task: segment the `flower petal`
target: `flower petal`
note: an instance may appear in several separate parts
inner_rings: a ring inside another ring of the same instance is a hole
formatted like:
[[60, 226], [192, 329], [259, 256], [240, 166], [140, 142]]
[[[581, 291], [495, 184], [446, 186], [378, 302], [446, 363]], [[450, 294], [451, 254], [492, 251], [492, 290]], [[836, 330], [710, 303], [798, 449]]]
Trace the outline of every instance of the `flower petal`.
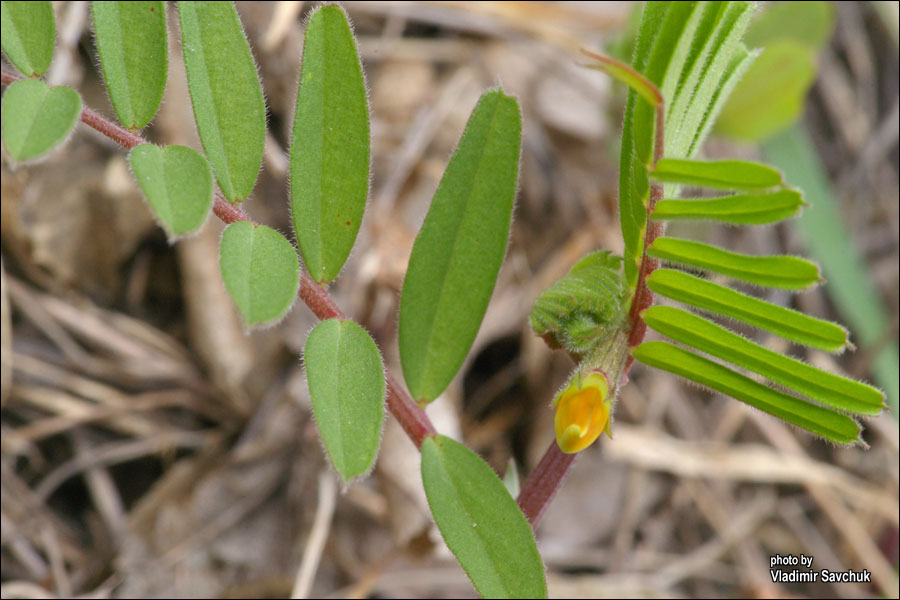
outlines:
[[561, 450], [566, 453], [576, 453], [590, 446], [605, 429], [609, 416], [609, 406], [606, 400], [609, 390], [608, 381], [602, 373], [593, 372], [585, 376], [576, 373], [567, 387], [558, 394], [554, 402], [556, 407], [555, 428], [557, 442]]

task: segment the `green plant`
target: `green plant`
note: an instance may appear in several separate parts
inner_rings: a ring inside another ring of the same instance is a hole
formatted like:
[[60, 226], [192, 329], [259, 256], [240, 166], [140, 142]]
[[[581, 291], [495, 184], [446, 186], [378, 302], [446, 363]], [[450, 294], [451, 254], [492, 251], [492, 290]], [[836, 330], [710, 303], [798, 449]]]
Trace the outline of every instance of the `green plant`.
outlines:
[[[555, 401], [557, 441], [525, 483], [516, 503], [487, 464], [464, 446], [437, 434], [421, 407], [443, 393], [468, 354], [487, 307], [506, 248], [519, 168], [521, 118], [516, 100], [499, 89], [486, 91], [471, 115], [412, 250], [401, 299], [398, 334], [405, 387], [385, 372], [374, 340], [335, 305], [325, 287], [338, 276], [354, 244], [366, 204], [370, 164], [368, 107], [362, 69], [346, 14], [334, 5], [315, 10], [307, 26], [290, 155], [292, 217], [306, 272], [287, 238], [253, 221], [238, 205], [250, 195], [260, 168], [265, 131], [265, 109], [256, 67], [235, 9], [230, 3], [180, 3], [182, 43], [194, 115], [206, 157], [186, 147], [157, 148], [135, 133], [155, 115], [167, 77], [165, 7], [163, 2], [94, 3], [92, 9], [103, 74], [122, 128], [85, 109], [80, 119], [131, 150], [129, 162], [152, 210], [172, 240], [198, 228], [211, 210], [228, 225], [220, 245], [221, 277], [248, 327], [277, 323], [298, 295], [322, 321], [307, 338], [304, 357], [316, 421], [331, 462], [345, 482], [367, 473], [376, 460], [386, 391], [388, 407], [422, 453], [422, 477], [436, 524], [480, 593], [492, 597], [545, 596], [543, 569], [531, 531], [562, 482], [575, 455], [611, 427], [617, 391], [634, 358], [718, 390], [833, 441], [846, 444], [859, 441], [859, 425], [844, 413], [877, 414], [884, 398], [875, 388], [832, 375], [758, 346], [697, 315], [670, 307], [652, 307], [654, 293], [766, 329], [797, 342], [838, 352], [848, 344], [845, 330], [676, 270], [656, 268], [659, 260], [692, 266], [763, 286], [802, 289], [820, 282], [816, 265], [795, 257], [747, 257], [696, 242], [664, 237], [662, 221], [700, 217], [740, 225], [768, 224], [798, 214], [803, 199], [769, 166], [739, 161], [692, 161], [752, 55], [740, 42], [753, 8], [750, 3], [650, 3], [643, 13], [633, 68], [603, 56], [591, 54], [592, 63], [630, 87], [624, 130], [619, 193], [625, 256], [592, 252], [536, 301], [531, 325], [549, 344], [566, 349], [579, 364]], [[28, 160], [47, 153], [70, 133], [81, 105], [75, 92], [4, 72], [3, 141], [14, 160]], [[47, 40], [54, 40], [50, 4], [3, 2], [3, 50], [26, 76], [38, 76], [48, 67]], [[681, 347], [663, 342], [642, 342], [647, 324], [678, 343], [758, 373], [799, 395], [786, 394]], [[713, 199], [681, 199], [677, 193], [683, 184], [737, 192]], [[213, 176], [222, 194], [213, 193]]]

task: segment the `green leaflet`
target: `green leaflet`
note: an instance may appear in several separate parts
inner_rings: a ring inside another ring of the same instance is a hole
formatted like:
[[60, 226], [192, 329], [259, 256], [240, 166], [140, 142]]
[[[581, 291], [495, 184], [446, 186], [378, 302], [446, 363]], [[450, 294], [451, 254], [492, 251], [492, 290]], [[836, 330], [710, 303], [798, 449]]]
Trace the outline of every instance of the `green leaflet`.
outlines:
[[721, 274], [756, 285], [795, 290], [807, 288], [822, 281], [818, 268], [814, 263], [794, 256], [758, 256], [735, 253], [713, 246], [693, 241], [667, 237], [661, 237], [656, 239], [647, 252], [651, 256], [675, 263], [692, 266]]
[[29, 77], [44, 75], [51, 64], [55, 40], [55, 19], [51, 1], [10, 1], [4, 0], [0, 5], [0, 37], [3, 51], [20, 72]]
[[192, 232], [200, 227], [208, 216], [213, 200], [213, 183], [209, 165], [204, 157], [192, 149], [182, 146], [170, 146], [163, 148], [150, 144], [143, 144], [130, 151], [129, 160], [132, 171], [155, 215], [171, 239]]
[[899, 354], [896, 336], [885, 344], [885, 332], [891, 329], [891, 318], [885, 309], [884, 301], [868, 275], [868, 269], [847, 229], [844, 218], [828, 176], [811, 138], [804, 128], [795, 126], [767, 141], [763, 146], [764, 154], [783, 169], [793, 182], [801, 186], [815, 202], [797, 222], [813, 256], [821, 262], [822, 268], [829, 281], [826, 291], [833, 300], [839, 312], [848, 322], [861, 347], [874, 351], [873, 367], [878, 383], [886, 390], [895, 420], [898, 415], [898, 397], [900, 393], [900, 371], [897, 367]]
[[740, 40], [748, 24], [754, 8], [753, 2], [736, 1], [710, 3], [705, 5], [710, 15], [698, 28], [698, 32], [706, 32], [705, 24], [710, 23], [709, 35], [704, 38], [698, 36], [694, 47], [680, 79], [679, 88], [666, 116], [665, 156], [678, 158], [689, 157], [692, 149], [696, 151], [702, 141], [698, 136], [715, 96], [732, 66], [732, 57], [740, 47]]
[[688, 351], [665, 342], [646, 342], [631, 351], [634, 357], [645, 364], [668, 371], [742, 401], [756, 408], [839, 444], [851, 444], [859, 442], [859, 425], [850, 417], [785, 394], [756, 382], [725, 367]]
[[190, 1], [178, 3], [185, 66], [196, 124], [203, 146], [224, 196], [231, 202], [242, 201], [250, 195], [256, 181], [261, 164], [265, 138], [266, 110], [255, 63], [235, 8], [231, 2]]
[[293, 223], [305, 264], [313, 279], [321, 283], [331, 281], [338, 275], [353, 246], [362, 219], [368, 193], [370, 152], [369, 117], [364, 79], [353, 35], [345, 13], [338, 5], [328, 5], [316, 10], [309, 19], [306, 31], [301, 78], [298, 93], [291, 146], [290, 169]]
[[696, 87], [702, 74], [702, 69], [708, 58], [712, 48], [709, 40], [714, 34], [728, 8], [728, 2], [698, 2], [695, 10], [697, 20], [696, 29], [690, 37], [690, 47], [676, 81], [677, 86], [669, 103], [670, 108], [668, 112], [671, 113], [675, 108], [676, 101], [681, 100], [682, 107], [678, 110], [683, 112], [685, 99], [689, 99]]
[[[698, 30], [703, 23], [704, 11], [707, 7], [701, 2], [679, 2], [670, 2], [668, 12], [659, 32], [649, 32], [654, 40], [650, 57], [647, 62], [646, 73], [652, 80], [659, 82], [667, 107], [671, 106], [683, 74], [691, 56], [691, 51], [695, 41], [703, 33]], [[644, 152], [650, 152], [648, 147]]]
[[2, 139], [11, 156], [19, 162], [36, 158], [47, 153], [63, 142], [74, 127], [81, 111], [81, 98], [75, 90], [62, 86], [50, 88], [41, 80], [24, 79], [12, 83], [2, 96]]
[[720, 86], [704, 119], [702, 124], [695, 137], [688, 155], [692, 157], [697, 153], [713, 127], [718, 121], [728, 99], [733, 96], [737, 86], [743, 79], [747, 70], [755, 61], [758, 55], [758, 51], [750, 52], [744, 45], [739, 45], [735, 50], [732, 56], [731, 61], [725, 72]]
[[403, 286], [399, 317], [399, 348], [404, 377], [413, 398], [420, 402], [430, 402], [443, 392], [460, 367], [474, 340], [488, 304], [505, 253], [517, 180], [521, 130], [521, 119], [517, 101], [497, 89], [483, 94], [470, 118], [457, 149], [450, 161], [413, 247]]
[[308, 384], [317, 426], [332, 463], [345, 482], [368, 472], [374, 463], [380, 440], [384, 413], [385, 379], [381, 357], [375, 343], [366, 331], [353, 321], [329, 319], [319, 323], [308, 336], [304, 352], [304, 360]]
[[574, 265], [567, 274], [542, 293], [535, 302], [530, 314], [530, 325], [537, 335], [542, 336], [551, 348], [564, 347], [571, 352], [583, 353], [592, 348], [612, 330], [622, 325], [625, 315], [628, 293], [620, 272], [621, 258], [606, 251], [598, 251], [587, 255]]
[[797, 215], [804, 205], [801, 192], [789, 189], [781, 189], [773, 192], [740, 194], [708, 199], [665, 199], [658, 202], [651, 216], [652, 220], [666, 220], [693, 219], [712, 220], [734, 224], [753, 225], [770, 224]]
[[797, 311], [775, 305], [683, 272], [669, 269], [658, 269], [648, 277], [647, 284], [650, 290], [663, 296], [764, 329], [794, 342], [832, 352], [842, 351], [848, 344], [846, 330], [834, 323], [814, 318]]
[[643, 313], [644, 320], [650, 327], [676, 341], [755, 372], [807, 396], [812, 399], [842, 411], [876, 416], [884, 406], [884, 395], [874, 387], [818, 369], [800, 361], [769, 350], [701, 317], [677, 308], [662, 306], [653, 306]]
[[165, 89], [168, 63], [165, 2], [156, 1], [95, 1], [91, 3], [95, 34], [100, 61], [112, 104], [121, 123], [131, 129], [140, 129], [149, 123], [157, 112]]
[[703, 161], [668, 158], [660, 160], [650, 174], [651, 179], [661, 182], [682, 184], [729, 190], [763, 190], [783, 185], [781, 172], [767, 165], [747, 161], [735, 160]]
[[468, 448], [446, 437], [440, 435], [426, 438], [422, 445], [422, 478], [427, 498], [436, 522], [448, 546], [455, 555], [483, 598], [545, 598], [547, 593], [543, 567], [530, 526], [502, 482], [486, 463]]
[[299, 284], [299, 261], [294, 247], [279, 233], [268, 227], [241, 221], [230, 224], [224, 231], [220, 244], [220, 268], [226, 288], [240, 311], [247, 326], [264, 325], [276, 321], [285, 315], [295, 300]]

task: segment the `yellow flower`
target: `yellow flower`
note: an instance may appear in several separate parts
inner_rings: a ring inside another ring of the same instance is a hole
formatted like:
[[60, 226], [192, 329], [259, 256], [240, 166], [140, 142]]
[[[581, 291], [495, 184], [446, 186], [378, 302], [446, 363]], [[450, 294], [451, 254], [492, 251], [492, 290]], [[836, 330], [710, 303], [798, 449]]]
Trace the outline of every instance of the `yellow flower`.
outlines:
[[554, 401], [556, 407], [555, 422], [555, 431], [557, 442], [561, 450], [566, 453], [577, 453], [592, 444], [607, 426], [610, 406], [607, 400], [609, 388], [607, 378], [601, 372], [592, 372], [585, 376], [576, 374], [566, 388], [559, 393]]

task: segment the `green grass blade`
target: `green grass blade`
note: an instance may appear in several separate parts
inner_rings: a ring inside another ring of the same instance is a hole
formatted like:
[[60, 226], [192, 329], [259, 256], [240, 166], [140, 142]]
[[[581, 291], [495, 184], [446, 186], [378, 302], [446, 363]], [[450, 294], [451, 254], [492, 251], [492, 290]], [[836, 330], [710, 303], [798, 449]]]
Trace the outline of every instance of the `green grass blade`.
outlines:
[[345, 482], [367, 473], [374, 464], [380, 440], [384, 413], [385, 381], [382, 359], [374, 341], [364, 329], [353, 321], [330, 319], [319, 323], [308, 336], [304, 352], [304, 364], [317, 427], [332, 463]]
[[483, 598], [546, 598], [547, 592], [544, 571], [531, 528], [514, 500], [496, 474], [481, 458], [461, 444], [443, 436], [427, 437], [423, 443], [421, 470], [425, 492], [436, 523], [449, 548], [454, 554]]
[[315, 11], [309, 19], [306, 31], [302, 70], [295, 113], [290, 157], [291, 202], [294, 227], [306, 267], [317, 282], [328, 282], [336, 278], [352, 248], [362, 220], [368, 192], [370, 152], [369, 117], [364, 78], [351, 28], [343, 9], [335, 5], [327, 5]]
[[755, 326], [797, 343], [832, 352], [842, 351], [848, 344], [846, 330], [834, 323], [814, 318], [801, 312], [776, 305], [680, 271], [668, 269], [658, 269], [647, 278], [648, 288], [655, 293], [692, 306]]
[[404, 376], [412, 396], [419, 402], [433, 401], [448, 385], [460, 367], [476, 336], [493, 290], [506, 247], [517, 180], [521, 129], [521, 119], [517, 101], [498, 89], [485, 93], [474, 110], [456, 151], [450, 161], [413, 247], [403, 286], [399, 317], [399, 347]]
[[670, 158], [660, 159], [649, 175], [655, 181], [729, 190], [763, 190], [783, 185], [782, 175], [779, 171], [767, 165], [747, 161], [735, 160], [704, 161]]
[[165, 2], [155, 1], [131, 1], [95, 1], [91, 3], [95, 36], [103, 74], [113, 106], [121, 123], [131, 129], [139, 129], [147, 125], [154, 117], [162, 99], [166, 83], [168, 62]]
[[143, 144], [134, 148], [129, 155], [129, 161], [132, 171], [144, 194], [154, 214], [172, 240], [196, 230], [203, 224], [209, 214], [213, 199], [213, 183], [209, 165], [205, 158], [193, 149], [182, 146], [170, 146], [163, 148], [150, 144]]
[[884, 395], [874, 387], [827, 372], [795, 359], [767, 349], [699, 316], [677, 308], [662, 306], [653, 306], [643, 313], [644, 320], [652, 328], [673, 340], [757, 373], [826, 405], [842, 411], [870, 415], [878, 415], [884, 406]]
[[203, 146], [224, 196], [231, 202], [242, 201], [250, 195], [255, 184], [261, 164], [266, 130], [266, 110], [255, 63], [235, 8], [231, 2], [190, 1], [178, 3], [185, 66], [196, 124]]
[[22, 79], [11, 84], [4, 93], [2, 99], [2, 139], [9, 153], [15, 160], [22, 161], [34, 159], [46, 154], [63, 143], [77, 122], [81, 111], [81, 98], [75, 90], [64, 86], [49, 87], [42, 81], [34, 79]]
[[44, 75], [51, 64], [55, 40], [55, 19], [51, 1], [10, 1], [4, 0], [0, 5], [0, 39], [2, 39], [2, 50], [19, 71], [29, 77]]
[[240, 220], [228, 226], [223, 233], [220, 244], [220, 270], [227, 290], [240, 311], [247, 327], [270, 324], [284, 317], [295, 300], [299, 284], [299, 261], [295, 249], [286, 238], [273, 229]]
[[793, 290], [804, 289], [822, 282], [818, 268], [814, 263], [794, 256], [758, 256], [735, 253], [707, 244], [676, 238], [662, 237], [656, 239], [648, 250], [648, 255], [674, 263], [692, 266], [709, 271], [720, 273], [735, 279], [762, 286]]
[[795, 190], [782, 189], [773, 192], [740, 194], [708, 199], [665, 199], [657, 203], [650, 219], [657, 220], [679, 220], [688, 219], [710, 220], [739, 225], [760, 225], [774, 223], [797, 215], [804, 205], [801, 193]]
[[848, 416], [785, 394], [754, 381], [719, 364], [666, 342], [646, 342], [631, 351], [634, 357], [645, 364], [670, 372], [737, 399], [756, 408], [839, 444], [852, 444], [860, 441], [859, 437], [860, 429], [858, 424]]

